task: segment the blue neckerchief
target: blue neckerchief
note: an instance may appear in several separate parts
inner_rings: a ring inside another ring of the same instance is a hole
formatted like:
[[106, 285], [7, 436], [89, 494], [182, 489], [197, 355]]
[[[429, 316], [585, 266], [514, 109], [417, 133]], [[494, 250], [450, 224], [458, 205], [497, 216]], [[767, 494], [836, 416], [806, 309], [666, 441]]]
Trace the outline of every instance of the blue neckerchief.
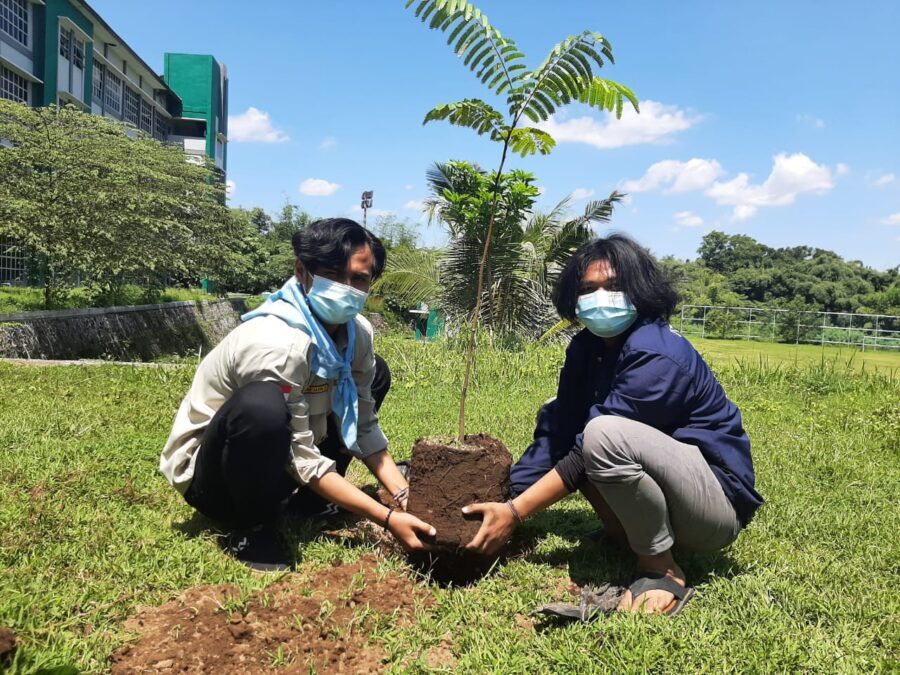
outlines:
[[337, 387], [332, 397], [332, 408], [341, 423], [341, 435], [347, 448], [356, 453], [360, 452], [357, 442], [358, 400], [358, 391], [352, 375], [351, 367], [355, 346], [355, 320], [347, 323], [348, 343], [342, 357], [330, 336], [310, 309], [304, 292], [296, 278], [292, 277], [281, 289], [270, 295], [264, 304], [241, 317], [242, 322], [261, 316], [275, 316], [308, 334], [314, 346], [310, 366], [313, 373], [324, 379], [338, 378]]

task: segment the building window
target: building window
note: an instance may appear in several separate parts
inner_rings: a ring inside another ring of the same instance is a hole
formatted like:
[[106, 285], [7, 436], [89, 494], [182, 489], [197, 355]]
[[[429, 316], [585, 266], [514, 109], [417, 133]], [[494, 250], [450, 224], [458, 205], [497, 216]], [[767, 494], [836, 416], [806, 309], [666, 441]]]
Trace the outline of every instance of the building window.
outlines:
[[152, 133], [153, 127], [153, 106], [145, 100], [141, 100], [141, 111], [140, 128], [145, 132], [149, 134]]
[[72, 39], [72, 31], [64, 29], [60, 29], [59, 44], [59, 52], [60, 56], [66, 59], [70, 59], [70, 55]]
[[17, 281], [24, 276], [26, 265], [26, 256], [21, 245], [17, 245], [17, 241], [5, 236], [0, 236], [0, 283], [9, 283]]
[[103, 102], [104, 83], [105, 67], [95, 59], [93, 67], [93, 100], [98, 104], [102, 106]]
[[111, 72], [107, 72], [105, 86], [106, 90], [105, 95], [105, 100], [106, 108], [113, 112], [118, 116], [121, 116], [122, 96], [122, 80]]
[[26, 47], [30, 47], [29, 36], [29, 4], [27, 0], [0, 0], [0, 30], [8, 35]]
[[168, 120], [156, 110], [154, 117], [154, 130], [153, 134], [156, 139], [163, 142], [167, 141], [169, 126]]
[[74, 67], [83, 70], [84, 68], [84, 42], [77, 38], [73, 38], [72, 45], [72, 60]]
[[0, 66], [0, 98], [28, 104], [29, 100], [29, 83], [25, 78], [5, 67]]
[[124, 92], [124, 120], [136, 127], [140, 127], [141, 107], [141, 100], [138, 94], [134, 92], [131, 88], [126, 86]]

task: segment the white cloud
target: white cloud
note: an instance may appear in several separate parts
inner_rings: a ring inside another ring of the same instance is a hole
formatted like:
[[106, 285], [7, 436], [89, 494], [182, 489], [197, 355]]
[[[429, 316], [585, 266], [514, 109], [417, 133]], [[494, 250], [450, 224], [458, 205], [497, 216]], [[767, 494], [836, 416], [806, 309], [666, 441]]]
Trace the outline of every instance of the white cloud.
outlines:
[[836, 166], [836, 175], [841, 176], [845, 175], [849, 173], [850, 169], [848, 165], [844, 163], [838, 163]]
[[404, 189], [408, 191], [412, 190], [414, 186], [411, 184], [406, 184], [405, 186], [404, 184]]
[[226, 180], [226, 197], [232, 197], [236, 190], [236, 184], [234, 180]]
[[322, 150], [327, 150], [332, 149], [337, 146], [337, 142], [335, 138], [330, 136], [324, 138], [321, 142], [318, 147]]
[[409, 200], [404, 204], [403, 208], [408, 209], [419, 211], [424, 210], [425, 206], [424, 202], [420, 200]]
[[603, 120], [588, 116], [564, 120], [555, 115], [536, 125], [553, 136], [558, 143], [572, 142], [589, 144], [599, 149], [607, 149], [642, 144], [671, 142], [670, 136], [690, 128], [702, 120], [702, 116], [689, 114], [675, 106], [648, 100], [640, 103], [641, 113], [637, 115], [632, 108], [626, 107], [621, 118], [617, 119], [613, 113], [605, 113]]
[[682, 211], [674, 214], [674, 217], [678, 225], [684, 227], [698, 227], [704, 224], [703, 218], [689, 211]]
[[834, 184], [830, 169], [826, 166], [817, 164], [802, 152], [789, 155], [783, 153], [773, 157], [773, 168], [765, 181], [757, 185], [750, 184], [748, 173], [741, 173], [731, 180], [724, 182], [715, 181], [704, 193], [718, 204], [735, 206], [733, 220], [738, 221], [745, 220], [753, 216], [759, 207], [785, 206], [794, 203], [798, 195], [807, 193], [822, 194], [833, 188]]
[[668, 193], [679, 193], [706, 188], [724, 173], [720, 164], [715, 160], [694, 158], [684, 162], [673, 160], [664, 160], [651, 165], [642, 177], [636, 180], [626, 181], [621, 185], [622, 190], [629, 193], [653, 190], [662, 186], [668, 186], [664, 191]]
[[333, 194], [341, 187], [339, 184], [316, 178], [308, 178], [301, 183], [299, 187], [300, 193], [309, 196], [328, 196]]
[[796, 120], [801, 123], [810, 125], [815, 128], [820, 129], [825, 128], [826, 124], [825, 124], [824, 120], [805, 113], [796, 115]]
[[543, 186], [538, 186], [537, 188], [539, 196], [540, 195], [544, 195], [546, 192], [546, 188]]
[[748, 205], [739, 205], [734, 208], [732, 216], [732, 222], [740, 222], [748, 219], [754, 216], [758, 210], [758, 206]]
[[881, 176], [875, 180], [874, 179], [873, 185], [876, 187], [883, 187], [894, 182], [896, 180], [896, 176], [892, 173], [888, 173]]
[[890, 215], [881, 221], [882, 224], [889, 225], [900, 225], [900, 212]]
[[230, 141], [240, 142], [280, 143], [290, 141], [289, 137], [281, 130], [273, 127], [269, 114], [254, 107], [249, 107], [245, 112], [235, 116], [230, 116], [228, 120], [228, 135]]
[[588, 198], [594, 194], [594, 189], [578, 188], [572, 192], [571, 197], [575, 201]]

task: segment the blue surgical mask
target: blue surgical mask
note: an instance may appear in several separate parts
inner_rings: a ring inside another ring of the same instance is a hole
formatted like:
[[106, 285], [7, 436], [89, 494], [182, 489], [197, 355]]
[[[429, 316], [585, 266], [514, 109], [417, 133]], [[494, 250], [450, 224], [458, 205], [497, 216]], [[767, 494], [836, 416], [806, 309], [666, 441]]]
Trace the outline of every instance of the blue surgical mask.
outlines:
[[306, 294], [311, 308], [317, 317], [324, 323], [335, 325], [347, 323], [363, 310], [368, 294], [351, 286], [330, 280], [314, 274], [312, 287]]
[[600, 289], [595, 292], [579, 296], [576, 307], [576, 315], [582, 324], [592, 333], [600, 337], [609, 338], [619, 335], [629, 328], [637, 317], [637, 310], [624, 293]]

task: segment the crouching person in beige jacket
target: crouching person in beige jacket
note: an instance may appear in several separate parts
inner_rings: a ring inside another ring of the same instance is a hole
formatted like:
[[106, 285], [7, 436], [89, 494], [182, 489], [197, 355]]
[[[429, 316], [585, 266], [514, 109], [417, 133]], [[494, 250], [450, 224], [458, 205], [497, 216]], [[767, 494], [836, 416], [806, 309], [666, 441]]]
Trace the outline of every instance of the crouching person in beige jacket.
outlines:
[[[428, 547], [424, 540], [436, 534], [430, 525], [405, 512], [407, 481], [387, 451], [387, 439], [378, 425], [377, 411], [390, 385], [386, 363], [374, 354], [372, 326], [360, 314], [371, 284], [383, 272], [386, 254], [380, 239], [350, 219], [326, 219], [315, 222], [294, 235], [295, 275], [259, 308], [241, 317], [243, 322], [203, 359], [181, 404], [160, 460], [160, 470], [191, 506], [226, 527], [225, 550], [253, 569], [270, 572], [289, 568], [292, 559], [278, 539], [275, 524], [285, 507], [311, 514], [329, 502], [384, 526], [410, 551]], [[343, 478], [352, 456], [361, 459], [395, 500], [393, 506], [386, 508]]]

